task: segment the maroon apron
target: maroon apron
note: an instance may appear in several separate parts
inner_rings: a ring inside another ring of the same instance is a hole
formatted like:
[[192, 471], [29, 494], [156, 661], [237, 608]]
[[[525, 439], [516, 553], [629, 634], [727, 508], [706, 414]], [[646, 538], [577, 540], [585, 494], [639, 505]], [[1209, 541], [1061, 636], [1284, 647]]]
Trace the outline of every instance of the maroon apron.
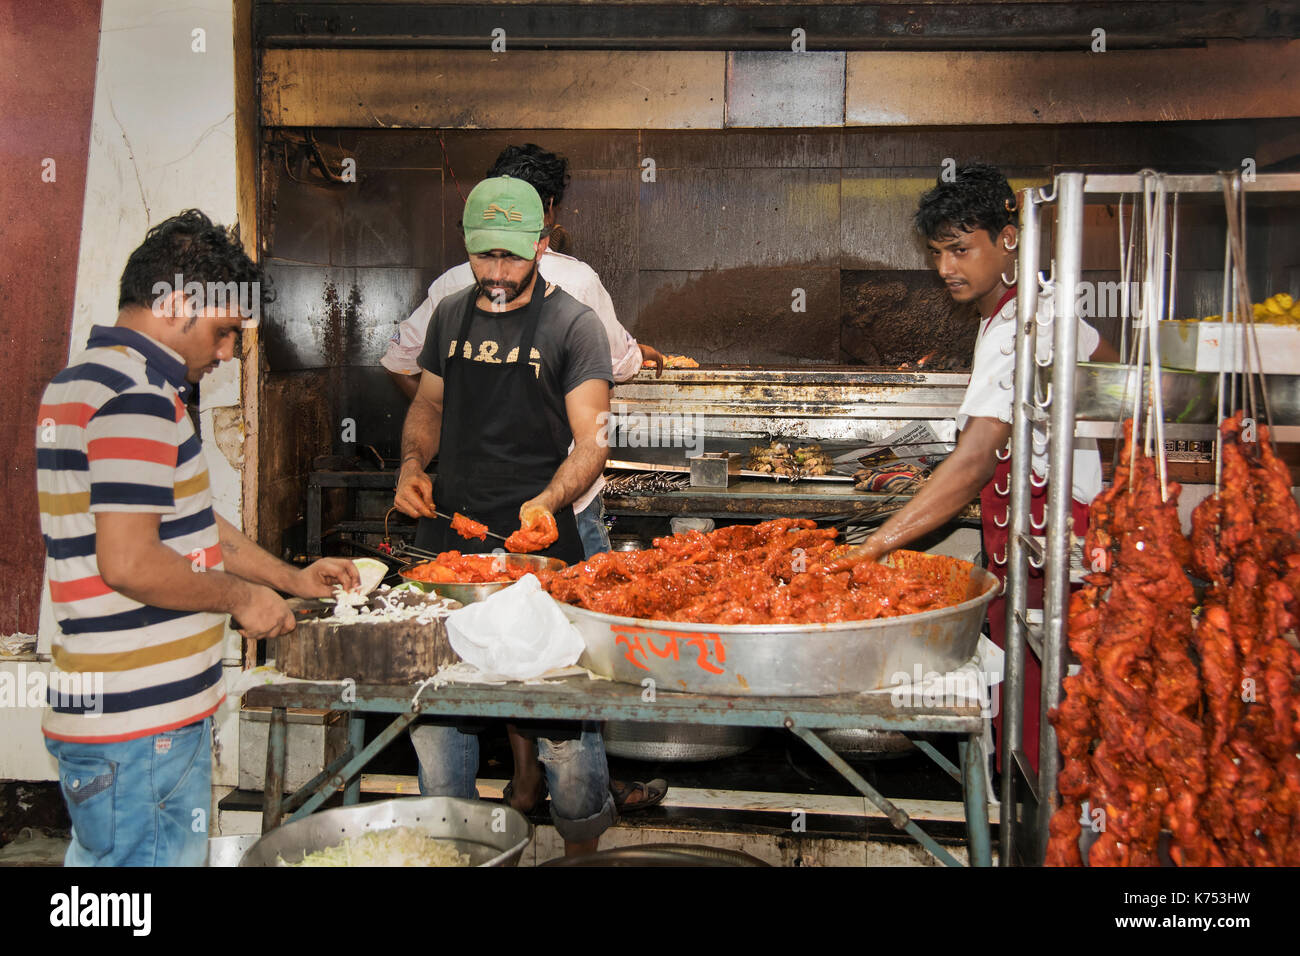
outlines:
[[[1009, 443], [999, 459], [993, 477], [980, 492], [982, 535], [987, 567], [1005, 587], [1009, 553], [1010, 460]], [[1022, 747], [1031, 766], [1037, 771], [1041, 680], [1041, 663], [1031, 649], [1026, 648], [1025, 655]], [[1039, 475], [1031, 475], [1030, 534], [1044, 536], [1046, 532], [1045, 507], [1048, 495], [1048, 485]], [[988, 607], [989, 636], [997, 646], [1005, 649], [1006, 600], [1003, 592]], [[1031, 565], [1028, 570], [1026, 608], [1042, 609], [1044, 584], [1042, 571]], [[1080, 537], [1087, 532], [1088, 506], [1071, 499], [1073, 532]], [[998, 768], [1002, 767], [1002, 707], [994, 718], [997, 748]], [[1002, 296], [993, 313], [995, 317], [1017, 290], [1013, 286]]]

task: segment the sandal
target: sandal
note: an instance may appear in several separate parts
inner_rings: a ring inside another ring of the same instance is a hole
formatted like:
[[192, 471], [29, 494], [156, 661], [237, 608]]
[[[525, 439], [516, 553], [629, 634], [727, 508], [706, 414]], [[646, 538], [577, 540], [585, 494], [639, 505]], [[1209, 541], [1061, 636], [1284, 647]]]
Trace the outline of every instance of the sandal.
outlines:
[[[667, 781], [661, 778], [656, 778], [648, 782], [635, 782], [631, 784], [611, 779], [610, 784], [610, 791], [617, 809], [620, 813], [640, 811], [656, 806], [664, 800], [668, 791]], [[643, 795], [641, 799], [633, 799], [638, 794]]]
[[[527, 816], [536, 813], [545, 802], [548, 796], [548, 786], [545, 778], [543, 777], [539, 798], [532, 807], [527, 809], [518, 811]], [[505, 805], [513, 809], [512, 802], [512, 798], [514, 794], [513, 785], [513, 781], [508, 781], [503, 790], [502, 798]]]

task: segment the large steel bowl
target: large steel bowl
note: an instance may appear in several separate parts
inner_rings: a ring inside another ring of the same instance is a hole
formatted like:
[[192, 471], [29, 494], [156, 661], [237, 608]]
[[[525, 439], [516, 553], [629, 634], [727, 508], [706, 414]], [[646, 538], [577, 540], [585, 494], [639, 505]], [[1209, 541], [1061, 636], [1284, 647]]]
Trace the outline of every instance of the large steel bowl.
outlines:
[[699, 762], [732, 757], [746, 752], [756, 746], [762, 735], [762, 728], [668, 723], [646, 723], [626, 721], [611, 721], [606, 723], [603, 735], [606, 753], [619, 758], [655, 762]]
[[[411, 569], [430, 562], [420, 561], [399, 567], [398, 572], [404, 581], [412, 583], [427, 592], [436, 592], [439, 596], [467, 604], [483, 600], [492, 594], [510, 585], [513, 581], [486, 583], [454, 582], [444, 583], [425, 582], [411, 577], [407, 574]], [[506, 566], [521, 567], [535, 573], [543, 570], [556, 571], [566, 567], [565, 562], [557, 558], [527, 554], [499, 554]]]
[[598, 675], [639, 686], [646, 677], [653, 678], [659, 690], [737, 696], [820, 696], [862, 692], [908, 683], [929, 673], [944, 674], [963, 666], [975, 653], [986, 608], [1001, 587], [994, 575], [967, 562], [904, 551], [891, 556], [891, 561], [943, 560], [965, 599], [952, 607], [891, 618], [818, 624], [748, 625], [699, 624], [648, 620], [611, 615], [560, 604], [585, 641], [586, 650], [579, 662]]
[[337, 846], [345, 840], [370, 832], [402, 826], [416, 828], [431, 837], [448, 841], [460, 852], [469, 855], [472, 866], [514, 866], [532, 837], [532, 826], [522, 814], [507, 806], [482, 801], [445, 797], [411, 797], [325, 810], [283, 825], [262, 836], [244, 855], [240, 867], [278, 866], [281, 857], [287, 865], [297, 863], [309, 853]]

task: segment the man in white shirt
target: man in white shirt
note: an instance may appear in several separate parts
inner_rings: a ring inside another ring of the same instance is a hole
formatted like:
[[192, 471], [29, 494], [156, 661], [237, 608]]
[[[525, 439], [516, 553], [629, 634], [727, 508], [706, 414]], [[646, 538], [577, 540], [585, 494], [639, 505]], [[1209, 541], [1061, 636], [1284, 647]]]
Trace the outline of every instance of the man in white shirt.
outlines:
[[[978, 495], [980, 499], [985, 553], [989, 570], [1005, 582], [1010, 461], [998, 458], [1011, 437], [1016, 309], [1016, 286], [1008, 286], [1001, 277], [1015, 273], [1016, 198], [1002, 174], [993, 166], [974, 164], [959, 169], [953, 182], [940, 181], [922, 197], [915, 219], [936, 269], [955, 302], [975, 304], [981, 316], [970, 381], [956, 420], [960, 432], [956, 448], [909, 502], [866, 541], [838, 562], [842, 567], [864, 557], [874, 560], [908, 544], [947, 523]], [[1086, 529], [1088, 504], [1101, 489], [1100, 461], [1094, 443], [1076, 443], [1073, 472], [1074, 523], [1077, 535]], [[1039, 675], [1037, 659], [1027, 656], [1024, 749], [1035, 767], [1037, 758]], [[1031, 503], [1034, 522], [1041, 523], [1046, 495], [1046, 437], [1041, 425], [1035, 425], [1032, 455], [1036, 480]], [[1078, 356], [1098, 361], [1120, 361], [1119, 354], [1088, 325], [1079, 321]], [[989, 607], [990, 637], [1001, 646], [1005, 638], [1005, 600], [999, 596]], [[1030, 574], [1029, 607], [1041, 606], [1042, 574]], [[1038, 308], [1052, 307], [1044, 298]], [[1049, 345], [1040, 337], [1040, 350]]]
[[[555, 227], [556, 210], [562, 199], [567, 180], [567, 160], [532, 144], [506, 147], [486, 177], [512, 176], [530, 183], [539, 193], [544, 207], [547, 249], [539, 256], [539, 271], [544, 279], [558, 286], [595, 312], [609, 340], [614, 379], [617, 384], [631, 379], [647, 360], [655, 363], [657, 375], [662, 373], [663, 356], [652, 347], [639, 344], [617, 320], [612, 300], [594, 270], [589, 265], [550, 248], [550, 233]], [[421, 371], [418, 360], [435, 306], [445, 297], [476, 282], [468, 261], [441, 274], [429, 287], [427, 297], [397, 329], [381, 362], [408, 400], [415, 395]], [[600, 492], [605, 484], [602, 476], [572, 505], [587, 556], [610, 549]]]
[[[657, 376], [662, 374], [664, 356], [650, 346], [639, 344], [617, 320], [612, 300], [594, 270], [587, 264], [549, 248], [561, 232], [555, 227], [556, 213], [568, 181], [567, 160], [532, 144], [505, 148], [485, 177], [510, 176], [532, 184], [542, 202], [545, 226], [537, 269], [543, 279], [561, 288], [595, 313], [608, 339], [615, 384], [627, 381], [639, 371], [644, 361], [654, 362]], [[381, 362], [408, 400], [416, 395], [422, 370], [418, 362], [435, 308], [446, 297], [477, 282], [468, 261], [441, 274], [430, 286], [425, 300], [399, 325]], [[532, 740], [511, 732], [510, 738], [515, 760], [515, 779], [508, 789], [507, 798], [517, 809], [528, 810], [540, 801], [531, 796], [541, 793], [544, 779]], [[605, 482], [601, 476], [572, 505], [585, 556], [610, 550], [601, 493]], [[666, 781], [657, 778], [646, 783], [631, 783], [610, 779], [611, 793], [620, 812], [647, 808], [661, 802], [667, 791]], [[522, 794], [521, 802], [513, 804], [515, 792]]]

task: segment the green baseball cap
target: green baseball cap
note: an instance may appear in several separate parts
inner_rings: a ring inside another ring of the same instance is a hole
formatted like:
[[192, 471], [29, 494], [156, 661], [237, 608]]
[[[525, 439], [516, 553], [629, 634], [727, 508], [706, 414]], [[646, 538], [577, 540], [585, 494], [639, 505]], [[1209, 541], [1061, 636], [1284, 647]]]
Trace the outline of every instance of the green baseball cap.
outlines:
[[467, 199], [462, 221], [467, 252], [474, 254], [501, 248], [524, 259], [532, 260], [535, 256], [534, 244], [539, 240], [544, 224], [544, 215], [541, 200], [535, 188], [526, 181], [508, 176], [488, 178], [475, 186]]

